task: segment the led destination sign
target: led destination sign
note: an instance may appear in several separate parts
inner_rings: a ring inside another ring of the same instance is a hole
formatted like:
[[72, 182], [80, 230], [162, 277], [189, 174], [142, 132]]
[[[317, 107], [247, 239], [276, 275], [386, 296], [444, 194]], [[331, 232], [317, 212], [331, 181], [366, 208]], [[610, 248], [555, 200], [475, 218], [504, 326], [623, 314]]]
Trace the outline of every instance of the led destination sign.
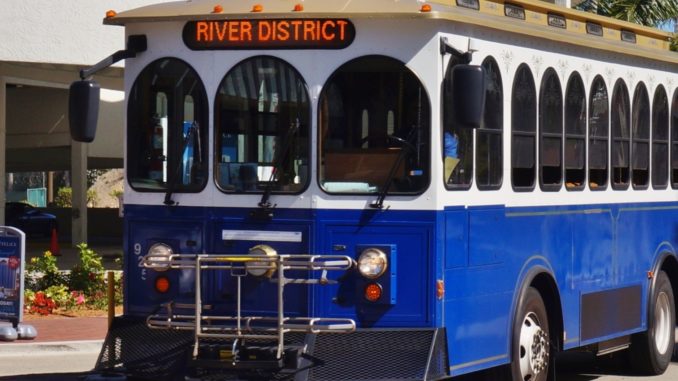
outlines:
[[355, 37], [355, 27], [348, 19], [271, 19], [249, 20], [216, 20], [194, 21], [188, 22], [183, 28], [183, 40], [187, 47], [193, 50], [259, 49], [342, 49], [350, 45]]

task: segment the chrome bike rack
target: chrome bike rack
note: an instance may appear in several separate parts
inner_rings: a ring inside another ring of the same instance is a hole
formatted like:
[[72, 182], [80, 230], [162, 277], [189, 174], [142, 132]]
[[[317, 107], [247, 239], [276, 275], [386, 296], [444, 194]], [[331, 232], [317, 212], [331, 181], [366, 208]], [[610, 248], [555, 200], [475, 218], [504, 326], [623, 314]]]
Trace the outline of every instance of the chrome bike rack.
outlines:
[[[200, 254], [196, 255], [172, 254], [167, 257], [146, 255], [141, 262], [142, 267], [159, 270], [174, 269], [195, 269], [195, 304], [183, 304], [171, 302], [160, 305], [165, 309], [164, 313], [149, 315], [146, 322], [149, 328], [160, 329], [193, 330], [195, 334], [193, 357], [197, 359], [200, 340], [204, 338], [238, 340], [253, 339], [277, 339], [277, 359], [282, 359], [285, 334], [289, 332], [316, 333], [351, 333], [357, 328], [353, 319], [301, 317], [284, 317], [284, 287], [289, 284], [323, 285], [337, 283], [327, 278], [327, 271], [346, 271], [355, 266], [354, 260], [347, 256], [334, 255], [278, 254], [271, 247], [266, 247], [265, 254], [261, 255], [245, 254], [232, 255], [216, 254]], [[203, 305], [201, 293], [202, 270], [228, 270], [236, 279], [236, 316], [208, 315], [211, 306]], [[241, 316], [241, 285], [243, 277], [252, 276], [249, 272], [257, 270], [271, 282], [277, 283], [277, 317], [255, 316]], [[310, 273], [320, 271], [320, 278], [286, 278], [285, 273], [291, 270], [306, 270]], [[194, 310], [194, 313], [177, 314], [177, 310]]]

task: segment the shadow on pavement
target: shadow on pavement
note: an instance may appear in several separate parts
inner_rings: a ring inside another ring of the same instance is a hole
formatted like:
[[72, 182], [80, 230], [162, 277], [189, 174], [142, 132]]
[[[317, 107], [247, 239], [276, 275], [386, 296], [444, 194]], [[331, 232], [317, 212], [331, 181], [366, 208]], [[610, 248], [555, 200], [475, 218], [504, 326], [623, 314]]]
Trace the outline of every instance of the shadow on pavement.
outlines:
[[81, 380], [89, 373], [61, 373], [57, 374], [44, 374], [26, 375], [22, 375], [8, 376], [0, 377], [0, 381], [72, 381]]

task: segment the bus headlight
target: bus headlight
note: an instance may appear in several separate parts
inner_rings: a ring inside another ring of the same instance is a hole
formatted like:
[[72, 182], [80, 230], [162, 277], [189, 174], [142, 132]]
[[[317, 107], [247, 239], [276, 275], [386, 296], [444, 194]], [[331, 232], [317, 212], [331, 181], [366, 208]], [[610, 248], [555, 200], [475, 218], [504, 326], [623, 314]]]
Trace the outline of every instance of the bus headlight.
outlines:
[[368, 248], [363, 251], [359, 257], [358, 262], [358, 270], [363, 277], [370, 279], [375, 279], [384, 274], [388, 265], [387, 255], [381, 250], [374, 248]]
[[[245, 267], [248, 273], [253, 276], [258, 277], [271, 277], [276, 269], [276, 264], [271, 261], [249, 261], [245, 263]], [[267, 245], [258, 245], [253, 247], [249, 251], [250, 255], [266, 256], [275, 257], [277, 254], [276, 250], [271, 247]]]
[[145, 258], [145, 262], [148, 263], [148, 266], [156, 271], [167, 271], [170, 267], [170, 257], [173, 253], [171, 247], [163, 243], [157, 243], [151, 246]]

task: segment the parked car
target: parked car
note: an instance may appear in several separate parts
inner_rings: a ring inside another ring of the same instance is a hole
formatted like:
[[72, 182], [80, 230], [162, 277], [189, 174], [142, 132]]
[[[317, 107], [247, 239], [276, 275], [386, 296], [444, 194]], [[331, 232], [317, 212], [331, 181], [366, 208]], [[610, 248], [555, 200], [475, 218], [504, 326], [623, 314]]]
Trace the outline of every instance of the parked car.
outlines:
[[5, 204], [5, 225], [12, 226], [20, 229], [25, 232], [27, 236], [51, 236], [53, 229], [57, 229], [57, 217], [51, 214], [43, 212], [29, 204], [21, 202], [9, 202]]

